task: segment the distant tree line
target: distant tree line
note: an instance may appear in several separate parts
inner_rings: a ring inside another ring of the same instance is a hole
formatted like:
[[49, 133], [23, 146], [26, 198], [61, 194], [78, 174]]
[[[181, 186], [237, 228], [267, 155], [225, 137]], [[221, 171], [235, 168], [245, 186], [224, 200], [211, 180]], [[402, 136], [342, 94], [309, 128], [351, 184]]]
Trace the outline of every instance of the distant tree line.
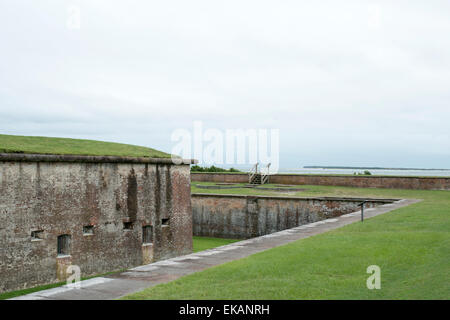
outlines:
[[204, 167], [196, 165], [192, 165], [194, 166], [191, 166], [191, 172], [240, 172], [242, 171], [233, 168], [227, 169], [217, 167], [213, 165], [209, 167]]
[[357, 175], [372, 175], [372, 173], [370, 171], [366, 170], [362, 173], [363, 172], [355, 172], [352, 174]]

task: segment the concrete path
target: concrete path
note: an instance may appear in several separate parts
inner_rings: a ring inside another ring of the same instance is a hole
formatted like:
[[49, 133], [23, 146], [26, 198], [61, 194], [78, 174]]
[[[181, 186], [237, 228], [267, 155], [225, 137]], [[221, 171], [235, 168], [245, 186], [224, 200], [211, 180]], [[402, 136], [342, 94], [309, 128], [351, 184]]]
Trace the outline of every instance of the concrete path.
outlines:
[[[38, 292], [14, 298], [14, 300], [55, 300], [77, 300], [86, 299], [91, 300], [116, 299], [128, 294], [162, 283], [169, 282], [185, 275], [191, 274], [214, 266], [249, 256], [253, 254], [318, 234], [326, 232], [360, 220], [360, 211], [301, 226], [275, 233], [234, 243], [213, 249], [208, 250], [133, 268], [121, 273], [114, 274], [107, 277], [99, 277], [87, 280], [81, 282], [81, 288], [76, 288], [65, 286]], [[379, 215], [421, 201], [419, 200], [408, 199], [364, 210], [365, 219]]]

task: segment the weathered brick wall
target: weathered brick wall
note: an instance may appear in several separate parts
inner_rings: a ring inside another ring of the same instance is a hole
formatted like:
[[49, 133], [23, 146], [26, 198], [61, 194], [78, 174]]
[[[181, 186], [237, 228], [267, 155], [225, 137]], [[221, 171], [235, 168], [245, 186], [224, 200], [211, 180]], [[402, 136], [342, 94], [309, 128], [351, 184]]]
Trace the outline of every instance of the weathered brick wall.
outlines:
[[[192, 252], [192, 216], [190, 202], [190, 186], [189, 165], [179, 165], [151, 163], [119, 163], [29, 162], [4, 161], [0, 159], [0, 292], [20, 289], [57, 281], [64, 278], [64, 274], [56, 272], [68, 264], [79, 265], [83, 277], [135, 266]], [[68, 233], [71, 237], [70, 256], [57, 256], [57, 236]], [[143, 245], [143, 226], [153, 226], [152, 243]], [[30, 233], [35, 230], [42, 230], [42, 240], [32, 240]], [[93, 235], [83, 234], [83, 226], [93, 226]], [[124, 230], [124, 222], [132, 222], [131, 230]]]
[[[226, 195], [212, 194], [192, 194], [193, 229], [194, 235], [229, 238], [247, 238], [259, 236], [295, 227], [301, 225], [326, 219], [359, 210], [358, 204], [364, 199], [350, 198], [299, 198], [256, 196]], [[365, 204], [366, 208], [395, 201], [395, 199], [388, 199], [378, 200], [372, 199]]]
[[[320, 185], [343, 186], [369, 188], [387, 188], [428, 190], [450, 190], [450, 178], [416, 177], [401, 177], [379, 176], [344, 176], [322, 175], [300, 175], [276, 174], [270, 176], [270, 183], [300, 185]], [[191, 173], [191, 180], [194, 182], [216, 182], [239, 183], [244, 183], [248, 182], [248, 175], [244, 174], [210, 173]]]

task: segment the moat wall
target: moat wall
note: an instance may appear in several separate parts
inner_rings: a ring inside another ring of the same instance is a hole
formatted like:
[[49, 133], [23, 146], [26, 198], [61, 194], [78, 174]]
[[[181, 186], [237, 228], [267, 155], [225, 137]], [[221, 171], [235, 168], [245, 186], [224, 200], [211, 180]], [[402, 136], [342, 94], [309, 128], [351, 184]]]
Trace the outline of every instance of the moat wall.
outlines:
[[[193, 230], [195, 236], [202, 236], [243, 239], [259, 236], [338, 216], [356, 211], [361, 208], [357, 205], [366, 199], [348, 198], [334, 198], [330, 197], [320, 198], [305, 198], [260, 196], [223, 195], [217, 194], [192, 194]], [[369, 208], [382, 204], [391, 203], [396, 199], [369, 199], [364, 207]]]
[[[450, 177], [435, 178], [431, 177], [401, 177], [379, 176], [347, 176], [317, 175], [275, 174], [270, 176], [269, 183], [281, 184], [304, 185], [318, 185], [341, 186], [368, 188], [384, 188], [407, 189], [430, 190], [450, 190]], [[248, 174], [214, 173], [191, 173], [191, 180], [194, 182], [216, 182], [239, 183], [248, 183]]]
[[[64, 280], [66, 276], [65, 270], [68, 265], [80, 266], [82, 276], [86, 276], [118, 270], [192, 252], [192, 215], [191, 210], [189, 165], [173, 165], [169, 159], [157, 159], [98, 157], [0, 155], [0, 292], [21, 289]], [[58, 237], [62, 235], [68, 235], [69, 242], [65, 252], [58, 254]]]

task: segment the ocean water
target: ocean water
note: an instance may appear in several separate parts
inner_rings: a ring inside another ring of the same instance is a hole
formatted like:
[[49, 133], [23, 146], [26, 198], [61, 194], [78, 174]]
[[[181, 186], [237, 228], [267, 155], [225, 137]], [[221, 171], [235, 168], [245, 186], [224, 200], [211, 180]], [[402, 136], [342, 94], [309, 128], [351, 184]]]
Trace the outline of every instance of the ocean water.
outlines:
[[374, 175], [401, 176], [429, 176], [450, 177], [450, 169], [446, 170], [406, 170], [384, 169], [340, 169], [318, 168], [300, 168], [296, 169], [280, 169], [278, 173], [293, 174], [345, 174], [362, 173], [366, 170], [370, 171]]

